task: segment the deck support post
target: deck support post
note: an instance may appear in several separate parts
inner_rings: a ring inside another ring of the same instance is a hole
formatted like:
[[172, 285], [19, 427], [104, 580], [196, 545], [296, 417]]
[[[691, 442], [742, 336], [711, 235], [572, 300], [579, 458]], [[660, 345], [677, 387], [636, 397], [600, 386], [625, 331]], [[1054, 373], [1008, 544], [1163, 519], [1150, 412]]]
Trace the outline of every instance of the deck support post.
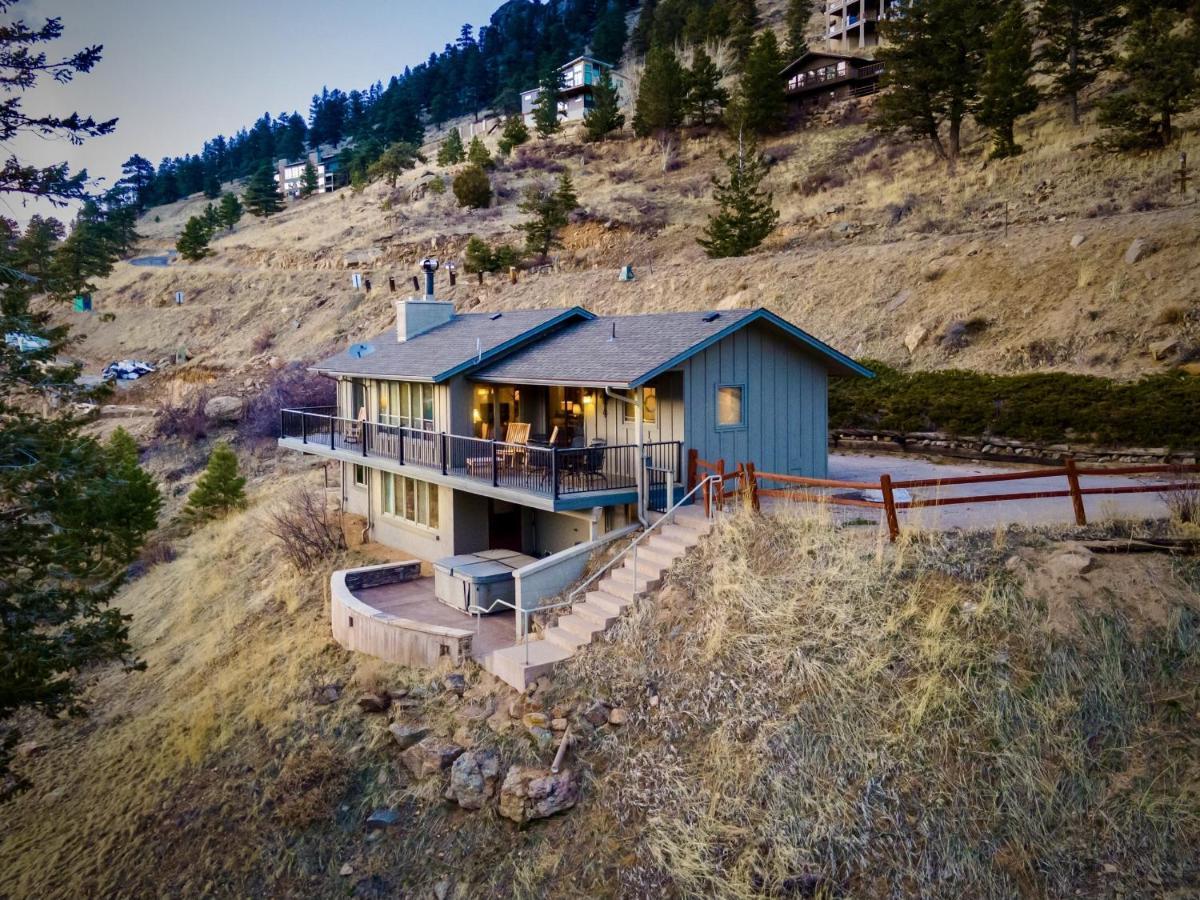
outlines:
[[687, 489], [689, 492], [696, 487], [698, 475], [698, 450], [694, 448], [688, 449], [687, 460]]

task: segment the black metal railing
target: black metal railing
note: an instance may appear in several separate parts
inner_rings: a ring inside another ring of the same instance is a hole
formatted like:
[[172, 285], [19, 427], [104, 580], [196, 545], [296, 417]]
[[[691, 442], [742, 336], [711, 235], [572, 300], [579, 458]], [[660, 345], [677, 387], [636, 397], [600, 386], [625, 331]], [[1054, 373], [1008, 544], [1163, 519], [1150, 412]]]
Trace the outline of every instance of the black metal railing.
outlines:
[[[638, 482], [638, 448], [635, 444], [609, 445], [599, 440], [586, 447], [566, 448], [510, 443], [341, 417], [331, 408], [281, 410], [281, 437], [319, 448], [393, 461], [400, 465], [417, 467], [517, 491], [552, 497], [593, 492], [635, 489]], [[644, 443], [642, 465], [676, 473], [677, 480], [683, 471], [683, 450], [681, 441]]]

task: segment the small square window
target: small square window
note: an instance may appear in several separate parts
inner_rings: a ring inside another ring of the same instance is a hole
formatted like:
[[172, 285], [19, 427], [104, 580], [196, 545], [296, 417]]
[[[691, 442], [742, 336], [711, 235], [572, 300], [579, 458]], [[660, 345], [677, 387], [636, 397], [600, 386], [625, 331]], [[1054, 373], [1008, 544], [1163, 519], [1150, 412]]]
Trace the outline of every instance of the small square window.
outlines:
[[367, 467], [355, 464], [354, 467], [354, 485], [361, 487], [367, 487]]
[[731, 428], [744, 426], [743, 386], [737, 385], [720, 385], [717, 389], [717, 426], [723, 428]]

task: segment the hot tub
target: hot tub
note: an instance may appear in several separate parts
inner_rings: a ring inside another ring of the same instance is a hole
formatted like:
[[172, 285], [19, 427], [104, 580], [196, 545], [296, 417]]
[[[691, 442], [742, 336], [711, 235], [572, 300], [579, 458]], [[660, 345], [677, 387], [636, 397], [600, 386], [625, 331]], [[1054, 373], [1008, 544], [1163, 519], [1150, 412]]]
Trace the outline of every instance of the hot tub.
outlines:
[[513, 604], [515, 599], [515, 582], [513, 575], [515, 570], [536, 561], [534, 557], [508, 550], [490, 550], [448, 557], [434, 562], [435, 594], [439, 602], [470, 615], [473, 605], [486, 613], [501, 612], [512, 608], [497, 602]]

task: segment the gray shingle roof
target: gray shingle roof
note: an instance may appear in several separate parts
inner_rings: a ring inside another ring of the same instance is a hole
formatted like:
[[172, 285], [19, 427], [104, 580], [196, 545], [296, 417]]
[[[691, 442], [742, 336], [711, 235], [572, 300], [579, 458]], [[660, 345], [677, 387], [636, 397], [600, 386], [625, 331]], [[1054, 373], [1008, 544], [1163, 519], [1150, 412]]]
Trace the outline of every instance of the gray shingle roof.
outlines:
[[[691, 351], [745, 319], [758, 314], [757, 310], [723, 310], [712, 321], [704, 321], [713, 313], [695, 312], [602, 317], [572, 325], [540, 340], [527, 349], [508, 355], [473, 376], [490, 381], [628, 386], [654, 370]], [[616, 340], [611, 339], [615, 325]]]
[[481, 350], [485, 363], [488, 358], [516, 346], [561, 323], [585, 319], [591, 315], [580, 308], [505, 311], [494, 319], [495, 313], [458, 313], [451, 321], [404, 342], [397, 342], [394, 327], [366, 342], [374, 347], [374, 351], [360, 358], [351, 356], [348, 349], [315, 365], [314, 370], [337, 374], [369, 376], [414, 380], [441, 381], [463, 368], [474, 364]]

